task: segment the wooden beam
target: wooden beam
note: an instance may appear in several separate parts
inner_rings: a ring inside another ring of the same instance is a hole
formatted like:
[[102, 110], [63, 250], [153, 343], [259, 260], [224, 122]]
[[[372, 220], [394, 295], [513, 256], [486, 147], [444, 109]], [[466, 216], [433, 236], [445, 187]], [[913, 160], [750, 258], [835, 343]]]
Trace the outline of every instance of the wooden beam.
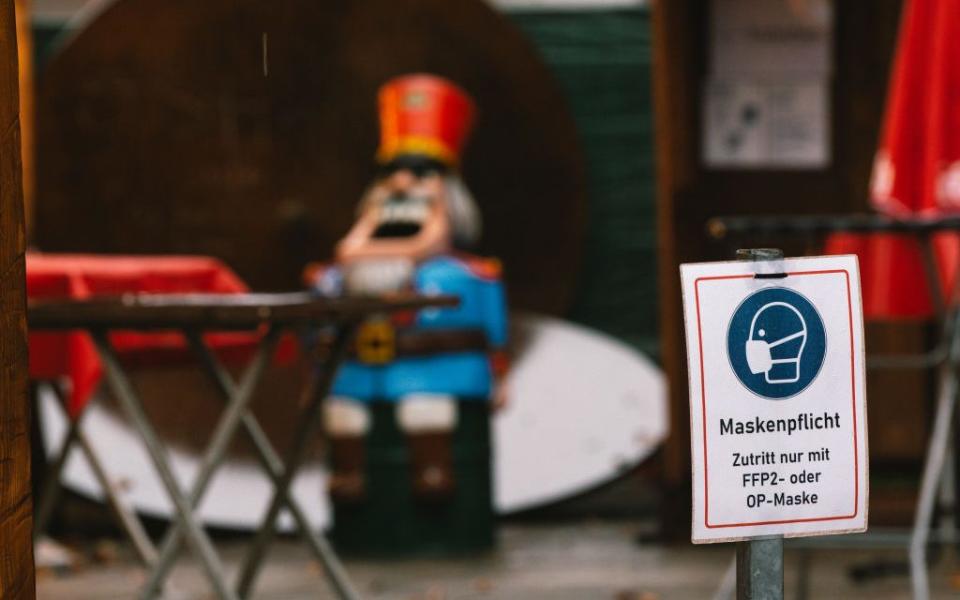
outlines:
[[689, 219], [684, 213], [683, 197], [699, 178], [699, 166], [696, 156], [698, 74], [695, 36], [699, 30], [697, 23], [703, 12], [699, 0], [659, 0], [653, 3], [653, 87], [655, 115], [659, 304], [661, 335], [661, 361], [669, 382], [670, 432], [663, 449], [661, 462], [663, 493], [660, 534], [672, 539], [684, 538], [689, 534], [690, 462], [689, 414], [688, 408], [685, 351], [683, 340], [679, 263], [695, 249], [682, 247], [692, 236], [683, 227]]
[[35, 582], [32, 537], [32, 513], [30, 451], [30, 410], [27, 391], [28, 372], [24, 250], [25, 246], [23, 214], [18, 66], [14, 0], [0, 0], [0, 598], [35, 599]]
[[33, 47], [31, 29], [31, 14], [32, 0], [15, 0], [19, 74], [19, 96], [22, 168], [23, 176], [22, 180], [25, 228], [27, 239], [31, 239], [32, 229], [33, 200], [35, 196], [35, 133]]
[[685, 356], [683, 343], [679, 273], [678, 269], [680, 252], [677, 247], [677, 195], [693, 184], [697, 170], [695, 133], [696, 85], [693, 63], [693, 45], [689, 40], [694, 15], [689, 0], [661, 0], [653, 4], [653, 83], [655, 116], [657, 203], [659, 250], [658, 254], [662, 364], [670, 382], [671, 431], [663, 453], [665, 483], [670, 487], [686, 485], [689, 477], [689, 414], [687, 409]]

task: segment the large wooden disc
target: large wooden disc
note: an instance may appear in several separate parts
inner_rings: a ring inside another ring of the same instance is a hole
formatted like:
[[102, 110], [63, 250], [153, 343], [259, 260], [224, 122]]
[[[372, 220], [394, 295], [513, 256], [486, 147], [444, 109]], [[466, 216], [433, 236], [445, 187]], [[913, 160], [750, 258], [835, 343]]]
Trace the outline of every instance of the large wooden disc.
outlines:
[[504, 259], [512, 304], [557, 315], [569, 306], [580, 260], [584, 215], [584, 175], [574, 127], [557, 86], [529, 43], [505, 19], [479, 0], [357, 0], [352, 2], [304, 0], [120, 0], [75, 36], [41, 76], [38, 112], [38, 192], [35, 242], [43, 250], [139, 253], [201, 253], [221, 257], [257, 289], [289, 289], [299, 287], [299, 274], [306, 261], [326, 259], [353, 219], [356, 202], [374, 174], [373, 156], [377, 145], [376, 91], [380, 84], [398, 74], [425, 70], [451, 78], [475, 96], [480, 109], [478, 126], [464, 158], [464, 177], [479, 201], [486, 225], [482, 252]]

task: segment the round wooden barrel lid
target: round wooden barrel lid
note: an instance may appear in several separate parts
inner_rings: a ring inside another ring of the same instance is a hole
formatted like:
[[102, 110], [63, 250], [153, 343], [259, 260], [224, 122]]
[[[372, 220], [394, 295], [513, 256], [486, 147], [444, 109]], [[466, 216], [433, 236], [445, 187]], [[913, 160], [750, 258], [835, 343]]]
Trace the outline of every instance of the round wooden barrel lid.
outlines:
[[585, 215], [584, 169], [574, 126], [557, 84], [528, 41], [504, 17], [479, 0], [361, 0], [350, 2], [227, 0], [120, 0], [74, 35], [43, 73], [38, 101], [38, 190], [34, 244], [46, 251], [133, 253], [198, 253], [221, 257], [257, 290], [296, 289], [305, 262], [327, 259], [354, 217], [356, 204], [375, 173], [374, 155], [378, 137], [376, 91], [390, 77], [411, 72], [432, 72], [457, 82], [474, 96], [479, 108], [477, 127], [464, 156], [463, 176], [479, 201], [486, 225], [480, 252], [503, 259], [512, 305], [560, 315], [571, 305], [581, 256]]

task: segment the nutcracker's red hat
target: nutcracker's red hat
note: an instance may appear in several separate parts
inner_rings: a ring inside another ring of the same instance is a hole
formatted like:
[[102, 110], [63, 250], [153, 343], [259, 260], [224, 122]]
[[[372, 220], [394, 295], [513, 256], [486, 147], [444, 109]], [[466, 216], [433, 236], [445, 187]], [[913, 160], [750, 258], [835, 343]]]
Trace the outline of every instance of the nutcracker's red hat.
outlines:
[[475, 111], [474, 102], [466, 92], [448, 80], [430, 74], [412, 74], [398, 77], [384, 84], [379, 91], [379, 103], [381, 134], [381, 142], [377, 155], [378, 162], [386, 164], [405, 156], [423, 157], [438, 161], [449, 167], [455, 167], [459, 163], [460, 153], [472, 127]]

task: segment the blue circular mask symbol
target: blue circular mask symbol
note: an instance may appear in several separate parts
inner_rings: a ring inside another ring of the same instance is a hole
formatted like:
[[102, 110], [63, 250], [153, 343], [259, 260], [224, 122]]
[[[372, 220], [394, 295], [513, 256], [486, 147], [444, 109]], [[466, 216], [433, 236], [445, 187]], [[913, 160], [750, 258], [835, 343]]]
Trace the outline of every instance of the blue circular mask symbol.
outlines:
[[818, 375], [824, 360], [826, 348], [826, 334], [822, 318], [809, 300], [795, 291], [778, 286], [760, 290], [747, 297], [736, 309], [729, 325], [727, 337], [727, 350], [730, 364], [739, 381], [752, 392], [761, 397], [777, 400], [791, 397], [806, 389]]

